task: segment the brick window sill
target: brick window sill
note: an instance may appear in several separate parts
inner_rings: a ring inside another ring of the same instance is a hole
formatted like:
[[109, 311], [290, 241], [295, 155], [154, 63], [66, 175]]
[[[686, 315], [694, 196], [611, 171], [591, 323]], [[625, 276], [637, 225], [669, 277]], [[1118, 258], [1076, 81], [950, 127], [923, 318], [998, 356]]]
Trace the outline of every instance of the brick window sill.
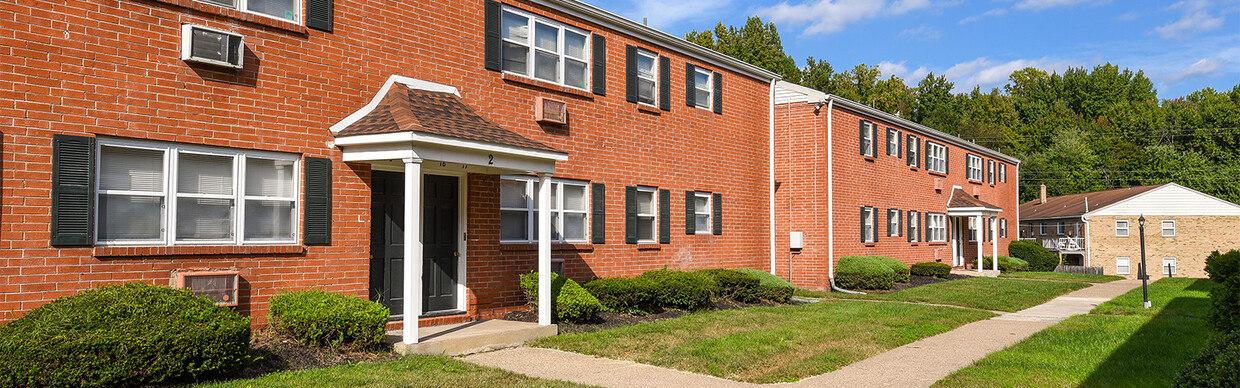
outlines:
[[93, 248], [93, 255], [97, 257], [127, 257], [150, 256], [191, 256], [228, 255], [296, 254], [306, 253], [305, 247], [300, 245], [229, 245], [227, 246], [158, 246], [138, 247], [110, 246]]
[[662, 111], [657, 108], [645, 105], [638, 103], [637, 107], [640, 112], [656, 115], [661, 115]]
[[568, 87], [545, 81], [505, 72], [502, 75], [502, 79], [507, 82], [527, 85], [556, 92], [567, 94], [587, 99], [593, 100], [594, 96], [590, 91]]
[[[595, 246], [591, 243], [552, 243], [551, 248], [553, 252], [558, 251], [592, 252]], [[538, 243], [500, 243], [500, 251], [538, 251]]]
[[941, 173], [936, 171], [928, 170], [926, 171], [930, 174], [928, 175], [946, 178], [947, 176], [947, 174]]
[[653, 243], [640, 243], [636, 244], [639, 251], [644, 250], [661, 250], [662, 246], [661, 244]]
[[288, 31], [301, 34], [307, 34], [308, 30], [305, 26], [295, 22], [282, 20], [257, 14], [246, 12], [240, 10], [227, 8], [222, 6], [195, 0], [154, 0], [154, 1], [190, 9], [210, 14], [219, 15], [252, 23]]

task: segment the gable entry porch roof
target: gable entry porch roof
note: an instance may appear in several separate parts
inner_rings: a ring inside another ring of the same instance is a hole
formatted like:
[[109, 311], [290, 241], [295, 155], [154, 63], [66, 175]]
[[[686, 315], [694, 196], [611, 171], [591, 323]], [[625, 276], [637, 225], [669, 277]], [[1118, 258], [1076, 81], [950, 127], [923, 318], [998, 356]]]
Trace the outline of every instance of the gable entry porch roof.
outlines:
[[[555, 172], [555, 163], [568, 160], [568, 154], [507, 129], [484, 117], [462, 100], [456, 87], [392, 75], [369, 103], [331, 127], [336, 146], [341, 148], [344, 162], [366, 162], [377, 168], [404, 172], [404, 242], [403, 253], [406, 261], [423, 259], [422, 173], [424, 161], [439, 166], [451, 164], [472, 173], [499, 174], [538, 174], [537, 198], [538, 208], [549, 209], [551, 193], [550, 175]], [[551, 325], [550, 297], [551, 249], [550, 212], [539, 212], [537, 217], [539, 290], [539, 326]], [[406, 319], [403, 326], [403, 344], [418, 344], [418, 316], [423, 309], [422, 265], [405, 264], [403, 268], [404, 288], [402, 292]]]
[[[947, 216], [952, 217], [975, 217], [978, 227], [977, 250], [978, 272], [982, 272], [984, 265], [983, 260], [984, 242], [982, 237], [985, 233], [980, 230], [990, 224], [991, 232], [992, 258], [993, 270], [998, 271], [998, 222], [991, 224], [984, 221], [992, 217], [997, 217], [1003, 209], [998, 206], [988, 203], [968, 194], [961, 187], [954, 187], [947, 205]], [[960, 237], [953, 234], [953, 240], [951, 244], [953, 251], [953, 257], [963, 257], [964, 251], [957, 252], [958, 243], [954, 240]]]

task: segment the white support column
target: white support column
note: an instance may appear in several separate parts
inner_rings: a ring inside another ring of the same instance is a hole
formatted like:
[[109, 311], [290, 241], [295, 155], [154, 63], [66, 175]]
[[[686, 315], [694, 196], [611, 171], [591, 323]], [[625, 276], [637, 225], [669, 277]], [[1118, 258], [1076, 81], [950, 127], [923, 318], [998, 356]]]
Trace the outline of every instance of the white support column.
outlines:
[[998, 223], [997, 218], [991, 219], [991, 233], [992, 253], [993, 269], [997, 271], [999, 270], [998, 259], [998, 254], [999, 236], [997, 227]]
[[404, 249], [404, 256], [403, 275], [405, 286], [402, 291], [403, 303], [403, 343], [412, 344], [418, 343], [418, 319], [422, 311], [422, 298], [423, 294], [422, 275], [423, 252], [422, 233], [422, 204], [421, 159], [417, 158], [404, 159], [404, 231], [403, 235]]
[[977, 245], [977, 272], [982, 272], [984, 266], [983, 257], [984, 235], [985, 229], [982, 216], [978, 215], [976, 218], [976, 236], [975, 241]]
[[552, 303], [551, 276], [551, 228], [550, 221], [551, 210], [551, 189], [550, 174], [540, 172], [537, 197], [538, 205], [538, 271], [539, 275], [538, 290], [538, 321], [541, 326], [551, 325], [551, 307]]
[[946, 221], [945, 232], [950, 234], [950, 238], [952, 266], [955, 267], [962, 254], [962, 253], [958, 251], [957, 240], [959, 234], [957, 230], [958, 226], [958, 222], [955, 221], [956, 217], [945, 217]]

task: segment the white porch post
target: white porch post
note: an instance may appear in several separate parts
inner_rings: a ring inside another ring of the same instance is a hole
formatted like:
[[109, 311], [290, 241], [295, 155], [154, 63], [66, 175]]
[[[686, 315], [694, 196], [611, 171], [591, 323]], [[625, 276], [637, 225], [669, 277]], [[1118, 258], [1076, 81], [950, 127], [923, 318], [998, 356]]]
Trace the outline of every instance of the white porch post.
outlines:
[[552, 303], [551, 276], [551, 227], [550, 223], [551, 215], [551, 192], [550, 173], [540, 173], [537, 197], [538, 205], [538, 271], [539, 275], [538, 290], [538, 321], [540, 326], [546, 326], [551, 324], [551, 307]]
[[999, 270], [998, 259], [998, 250], [999, 238], [997, 226], [998, 222], [996, 217], [991, 224], [991, 231], [992, 255], [993, 269], [997, 271]]
[[404, 159], [404, 231], [403, 235], [404, 249], [404, 256], [403, 277], [406, 285], [402, 291], [403, 303], [403, 342], [407, 344], [414, 344], [418, 342], [418, 321], [422, 308], [422, 267], [423, 245], [421, 239], [422, 235], [421, 176], [421, 159], [417, 158]]
[[957, 240], [959, 234], [957, 230], [958, 226], [958, 222], [956, 221], [956, 217], [945, 217], [947, 225], [945, 225], [946, 233], [950, 233], [950, 238], [952, 266], [955, 267], [962, 256], [962, 253], [958, 251]]
[[983, 260], [984, 232], [985, 232], [982, 215], [978, 215], [976, 218], [976, 236], [975, 241], [977, 245], [977, 272], [982, 272], [984, 265]]

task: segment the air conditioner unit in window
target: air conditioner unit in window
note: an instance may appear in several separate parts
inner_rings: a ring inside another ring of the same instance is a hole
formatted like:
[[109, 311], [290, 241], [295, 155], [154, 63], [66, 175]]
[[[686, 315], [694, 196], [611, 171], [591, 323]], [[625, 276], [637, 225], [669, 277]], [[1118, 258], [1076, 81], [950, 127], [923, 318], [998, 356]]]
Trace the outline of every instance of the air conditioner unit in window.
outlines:
[[536, 97], [535, 106], [535, 116], [536, 121], [558, 124], [567, 124], [568, 117], [567, 114], [567, 106], [566, 102], [543, 97]]
[[243, 36], [233, 33], [196, 25], [184, 24], [182, 28], [181, 59], [190, 62], [195, 62], [233, 68], [239, 68], [243, 67], [244, 47]]
[[197, 295], [205, 297], [222, 306], [237, 306], [238, 302], [239, 274], [236, 270], [224, 270], [222, 271], [186, 271], [174, 273], [174, 287], [187, 289]]

